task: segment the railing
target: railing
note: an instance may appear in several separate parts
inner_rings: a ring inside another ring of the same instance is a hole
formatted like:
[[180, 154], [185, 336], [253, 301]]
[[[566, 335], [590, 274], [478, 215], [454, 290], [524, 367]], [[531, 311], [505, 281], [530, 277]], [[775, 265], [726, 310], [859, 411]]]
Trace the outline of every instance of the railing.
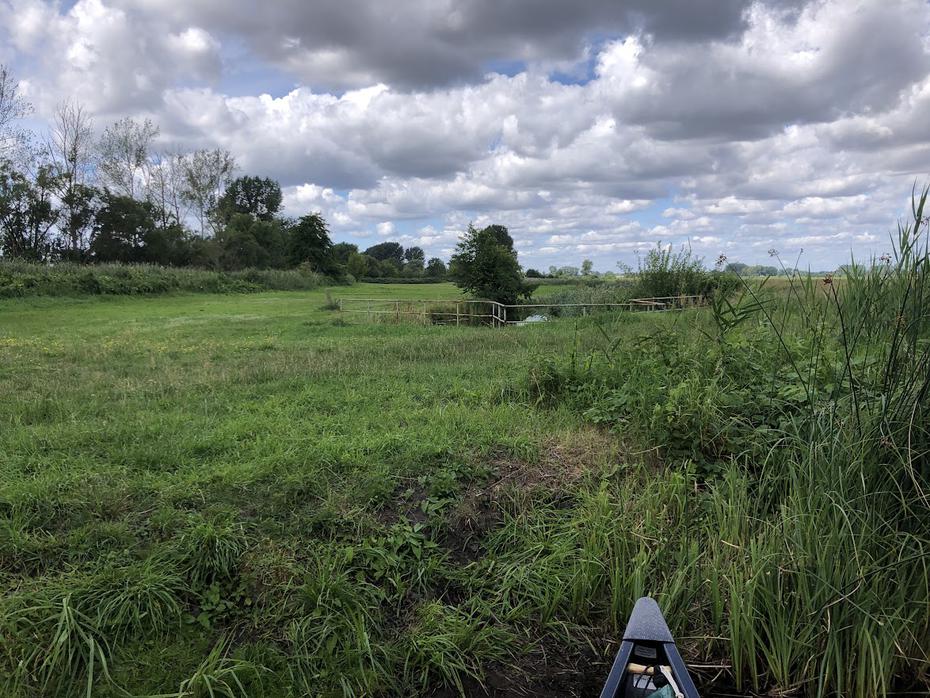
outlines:
[[[562, 303], [504, 304], [495, 301], [462, 299], [407, 299], [341, 298], [336, 301], [340, 312], [366, 315], [369, 322], [378, 319], [399, 322], [403, 319], [412, 319], [423, 324], [464, 325], [489, 325], [497, 327], [523, 324], [552, 317], [580, 315], [617, 310], [658, 312], [676, 310], [704, 305], [707, 300], [702, 296], [670, 296], [664, 297], [630, 299], [622, 303]], [[543, 315], [544, 309], [549, 314]]]

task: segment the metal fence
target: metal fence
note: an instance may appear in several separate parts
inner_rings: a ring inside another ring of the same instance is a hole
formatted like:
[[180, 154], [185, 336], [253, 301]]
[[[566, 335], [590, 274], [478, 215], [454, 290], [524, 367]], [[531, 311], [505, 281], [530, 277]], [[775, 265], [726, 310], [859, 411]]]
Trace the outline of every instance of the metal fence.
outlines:
[[421, 324], [454, 325], [487, 325], [497, 327], [526, 324], [560, 317], [583, 316], [598, 313], [621, 311], [660, 312], [701, 306], [707, 304], [704, 296], [675, 296], [631, 299], [622, 303], [558, 303], [504, 304], [489, 300], [409, 299], [341, 298], [336, 301], [340, 312], [364, 315], [368, 321], [392, 322], [411, 321]]

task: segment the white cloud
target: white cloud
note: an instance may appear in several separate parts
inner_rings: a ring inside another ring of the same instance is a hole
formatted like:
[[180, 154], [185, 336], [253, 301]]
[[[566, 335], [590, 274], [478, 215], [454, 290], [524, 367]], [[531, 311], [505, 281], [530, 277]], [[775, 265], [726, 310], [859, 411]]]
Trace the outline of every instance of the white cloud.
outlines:
[[[194, 147], [214, 145], [231, 149], [244, 171], [281, 180], [288, 215], [320, 210], [337, 235], [407, 238], [433, 254], [450, 249], [468, 222], [507, 224], [527, 260], [593, 255], [600, 269], [657, 241], [721, 248], [733, 259], [770, 247], [803, 247], [818, 260], [842, 261], [850, 246], [866, 252], [881, 244], [915, 178], [928, 174], [930, 135], [925, 116], [930, 105], [930, 7], [917, 0], [815, 0], [788, 12], [777, 3], [755, 2], [747, 13], [696, 8], [674, 0], [636, 3], [640, 25], [616, 2], [583, 4], [537, 3], [538, 28], [527, 28], [498, 3], [391, 5], [351, 2], [314, 12], [301, 2], [277, 2], [258, 15], [245, 3], [182, 2], [178, 0], [78, 0], [72, 7], [33, 0], [0, 1], [0, 58], [12, 62], [41, 118], [63, 97], [76, 97], [103, 122], [124, 114], [150, 115], [162, 125], [162, 143]], [[580, 37], [601, 25], [617, 28], [603, 44], [584, 44]], [[385, 42], [380, 37], [398, 21], [408, 21], [409, 40]], [[510, 76], [488, 69], [488, 60], [522, 61]], [[551, 69], [574, 76], [585, 84], [567, 84], [550, 76]]]

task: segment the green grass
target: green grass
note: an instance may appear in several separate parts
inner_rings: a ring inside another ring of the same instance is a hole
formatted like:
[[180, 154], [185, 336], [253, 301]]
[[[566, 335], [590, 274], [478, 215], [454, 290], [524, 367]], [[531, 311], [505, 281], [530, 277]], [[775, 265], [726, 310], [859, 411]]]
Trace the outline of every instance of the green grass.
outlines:
[[[255, 663], [276, 665], [282, 656], [308, 657], [262, 677], [270, 696], [292, 685], [368, 686], [401, 691], [413, 686], [456, 685], [508, 651], [499, 641], [515, 631], [472, 606], [471, 595], [457, 589], [480, 572], [454, 545], [474, 538], [452, 514], [498, 475], [499, 463], [535, 464], [591, 434], [569, 409], [540, 412], [513, 389], [524, 381], [530, 356], [570, 349], [573, 328], [554, 325], [506, 330], [365, 324], [326, 310], [323, 290], [239, 295], [171, 295], [154, 298], [30, 299], [0, 301], [0, 451], [0, 568], [5, 589], [1, 611], [7, 664], [52, 643], [53, 618], [66, 604], [74, 619], [75, 647], [85, 648], [84, 632], [100, 643], [69, 656], [72, 692], [79, 692], [93, 656], [106, 657], [113, 683], [139, 693], [170, 691], [191, 679], [221, 637], [231, 652], [258, 654]], [[376, 286], [333, 289], [337, 295], [456, 297], [455, 287]], [[52, 672], [37, 656], [14, 676], [22, 690], [43, 685]], [[346, 579], [343, 597], [313, 595], [313, 579], [323, 573]], [[421, 625], [432, 628], [434, 646], [406, 631]], [[97, 661], [94, 682], [109, 686]], [[596, 437], [597, 448], [607, 453], [609, 438]], [[313, 617], [333, 623], [322, 630]]]
[[810, 278], [771, 294], [756, 284], [708, 309], [577, 318], [502, 329], [365, 322], [365, 317], [329, 310], [337, 297], [449, 300], [461, 297], [454, 285], [361, 285], [301, 292], [143, 297], [31, 298], [0, 303], [0, 583], [0, 691], [5, 695], [353, 696], [478, 695], [488, 685], [505, 694], [597, 695], [634, 600], [645, 593], [657, 597], [688, 661], [703, 666], [698, 681], [753, 693], [866, 696], [927, 687], [930, 606], [926, 407], [928, 262], [923, 252], [878, 276], [846, 280], [837, 299]]

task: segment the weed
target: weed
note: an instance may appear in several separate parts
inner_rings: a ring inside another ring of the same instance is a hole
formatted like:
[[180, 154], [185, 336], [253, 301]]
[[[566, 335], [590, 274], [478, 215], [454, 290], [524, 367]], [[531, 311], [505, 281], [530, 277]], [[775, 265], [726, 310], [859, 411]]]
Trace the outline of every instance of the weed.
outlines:
[[258, 677], [264, 668], [242, 659], [231, 658], [227, 655], [229, 642], [226, 638], [220, 638], [191, 676], [180, 683], [177, 694], [172, 694], [172, 698], [244, 698], [255, 694], [246, 690], [246, 682], [253, 689], [261, 686], [252, 686], [252, 679]]

